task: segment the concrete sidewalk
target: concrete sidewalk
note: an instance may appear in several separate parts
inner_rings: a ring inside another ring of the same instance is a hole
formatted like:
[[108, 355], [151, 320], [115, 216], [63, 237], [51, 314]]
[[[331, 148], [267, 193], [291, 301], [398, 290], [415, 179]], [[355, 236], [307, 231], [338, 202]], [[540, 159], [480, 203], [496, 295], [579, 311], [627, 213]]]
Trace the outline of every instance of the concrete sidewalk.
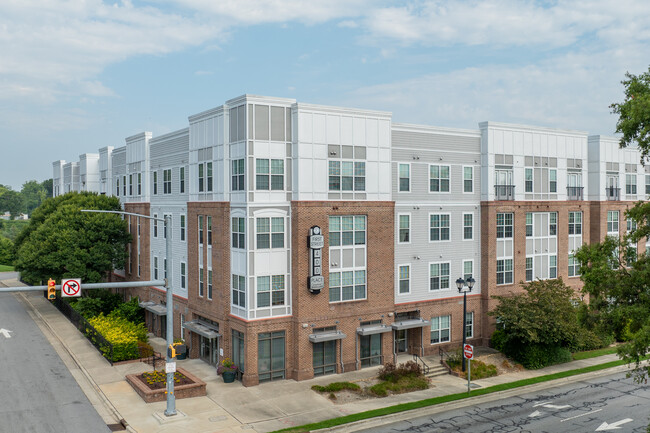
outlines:
[[[189, 371], [207, 383], [207, 396], [176, 400], [179, 416], [164, 417], [165, 402], [145, 404], [125, 380], [125, 375], [151, 370], [152, 366], [142, 363], [130, 363], [111, 366], [77, 329], [39, 292], [27, 292], [16, 295], [30, 309], [34, 318], [64, 361], [90, 400], [108, 424], [122, 423], [128, 425], [128, 430], [141, 433], [158, 432], [236, 432], [249, 431], [266, 432], [315, 422], [387, 406], [466, 391], [468, 381], [449, 375], [432, 378], [431, 389], [383, 398], [370, 399], [335, 405], [327, 398], [311, 390], [313, 384], [325, 385], [335, 381], [355, 381], [376, 376], [379, 367], [371, 368], [298, 382], [293, 380], [264, 383], [247, 389], [238, 382], [226, 384], [217, 375], [214, 367], [195, 359], [177, 361], [177, 365]], [[482, 387], [579, 368], [616, 360], [616, 355], [606, 355], [596, 358], [571, 362], [534, 371], [523, 371], [475, 381]], [[440, 361], [436, 355], [428, 359], [430, 366]], [[8, 285], [22, 285], [13, 281], [4, 281]]]

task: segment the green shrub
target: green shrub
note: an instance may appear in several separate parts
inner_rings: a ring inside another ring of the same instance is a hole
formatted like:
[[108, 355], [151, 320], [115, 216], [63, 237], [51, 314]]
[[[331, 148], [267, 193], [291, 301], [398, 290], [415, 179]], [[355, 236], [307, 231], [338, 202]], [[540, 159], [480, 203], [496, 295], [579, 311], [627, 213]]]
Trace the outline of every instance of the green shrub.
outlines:
[[[113, 345], [113, 361], [119, 361], [139, 358], [140, 354], [138, 342], [147, 342], [147, 331], [143, 323], [135, 324], [115, 315], [111, 316], [104, 316], [101, 312], [98, 316], [88, 319], [89, 323], [109, 342]], [[101, 348], [102, 352], [106, 354], [109, 348]]]
[[[490, 377], [497, 376], [498, 372], [496, 366], [492, 364], [487, 364], [482, 361], [474, 360], [471, 363], [471, 380], [476, 380], [485, 378]], [[462, 377], [467, 378], [467, 371], [462, 373]]]
[[428, 389], [429, 385], [428, 379], [422, 376], [406, 375], [400, 377], [396, 380], [388, 380], [372, 386], [368, 389], [371, 393], [381, 397], [387, 396], [389, 391], [395, 393], [400, 393]]
[[422, 376], [421, 366], [417, 363], [413, 361], [409, 361], [403, 364], [396, 365], [390, 362], [383, 365], [378, 375], [381, 380], [397, 382], [400, 378], [405, 377]]
[[504, 330], [497, 329], [492, 335], [490, 341], [490, 346], [500, 352], [504, 351], [507, 339], [507, 335]]
[[575, 342], [568, 348], [573, 352], [593, 350], [601, 348], [606, 346], [598, 335], [591, 330], [583, 329], [577, 337]]
[[109, 314], [116, 315], [124, 318], [134, 323], [139, 323], [144, 322], [144, 309], [139, 306], [139, 299], [136, 297], [127, 302], [121, 304]]
[[534, 345], [529, 345], [516, 354], [515, 359], [528, 369], [538, 369], [550, 365], [568, 362], [572, 360], [572, 355], [568, 348], [556, 346]]
[[359, 385], [349, 382], [334, 382], [326, 386], [314, 385], [312, 386], [312, 390], [319, 392], [337, 392], [343, 390], [360, 391]]
[[109, 290], [101, 289], [90, 290], [82, 297], [78, 298], [74, 301], [70, 302], [70, 305], [78, 312], [87, 319], [101, 314], [108, 315], [119, 307], [124, 304], [121, 295], [112, 293]]

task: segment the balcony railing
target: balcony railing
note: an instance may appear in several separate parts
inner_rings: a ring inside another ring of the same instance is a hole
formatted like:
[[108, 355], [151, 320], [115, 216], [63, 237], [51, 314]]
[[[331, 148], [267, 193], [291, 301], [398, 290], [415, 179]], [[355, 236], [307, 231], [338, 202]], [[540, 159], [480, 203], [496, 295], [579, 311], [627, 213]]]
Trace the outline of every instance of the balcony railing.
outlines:
[[606, 194], [607, 200], [614, 201], [619, 201], [620, 199], [620, 188], [614, 187], [606, 187]]
[[514, 190], [516, 185], [495, 185], [495, 200], [515, 200]]
[[567, 189], [567, 200], [575, 200], [582, 201], [583, 199], [583, 187], [572, 186], [568, 186]]

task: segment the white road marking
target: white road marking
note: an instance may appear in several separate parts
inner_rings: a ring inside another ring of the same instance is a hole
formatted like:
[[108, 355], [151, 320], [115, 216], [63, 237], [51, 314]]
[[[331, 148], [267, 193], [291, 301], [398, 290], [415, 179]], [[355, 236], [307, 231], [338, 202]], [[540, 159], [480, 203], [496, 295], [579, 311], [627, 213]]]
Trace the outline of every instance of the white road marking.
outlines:
[[0, 334], [2, 334], [6, 339], [11, 338], [10, 334], [8, 333], [13, 332], [3, 328], [1, 329], [0, 330]]
[[552, 401], [547, 401], [539, 403], [538, 403], [532, 406], [535, 407], [540, 406], [551, 402]]
[[569, 408], [572, 406], [570, 405], [560, 405], [562, 406], [549, 404], [544, 404], [543, 407], [547, 408], [556, 409], [560, 409]]
[[594, 431], [605, 431], [609, 430], [620, 429], [620, 425], [633, 421], [633, 419], [627, 418], [610, 424], [606, 423], [608, 422], [604, 422]]
[[532, 413], [528, 416], [531, 417], [535, 417], [541, 415], [541, 412], [537, 411], [536, 411]]
[[602, 409], [598, 409], [593, 411], [582, 413], [582, 414], [567, 418], [560, 420], [560, 422], [562, 422], [570, 420], [587, 415], [593, 414], [597, 412], [604, 410]]

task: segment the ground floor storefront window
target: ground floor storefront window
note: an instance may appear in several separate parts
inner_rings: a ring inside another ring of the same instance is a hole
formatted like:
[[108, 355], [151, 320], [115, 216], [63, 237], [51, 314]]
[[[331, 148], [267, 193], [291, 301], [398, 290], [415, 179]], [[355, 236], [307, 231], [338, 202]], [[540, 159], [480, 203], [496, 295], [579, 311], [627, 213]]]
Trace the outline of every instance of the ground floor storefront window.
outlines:
[[278, 331], [270, 333], [260, 333], [258, 336], [258, 374], [260, 382], [282, 379], [285, 379], [285, 331]]
[[244, 349], [245, 345], [244, 334], [241, 332], [234, 330], [232, 331], [233, 353], [233, 361], [238, 368], [236, 377], [240, 381], [244, 373], [245, 359], [245, 354]]
[[363, 368], [382, 364], [381, 363], [381, 358], [382, 334], [373, 334], [375, 335], [360, 336], [360, 353], [361, 367]]
[[318, 343], [313, 343], [313, 360], [314, 376], [318, 376], [336, 373], [336, 340], [335, 340]]

